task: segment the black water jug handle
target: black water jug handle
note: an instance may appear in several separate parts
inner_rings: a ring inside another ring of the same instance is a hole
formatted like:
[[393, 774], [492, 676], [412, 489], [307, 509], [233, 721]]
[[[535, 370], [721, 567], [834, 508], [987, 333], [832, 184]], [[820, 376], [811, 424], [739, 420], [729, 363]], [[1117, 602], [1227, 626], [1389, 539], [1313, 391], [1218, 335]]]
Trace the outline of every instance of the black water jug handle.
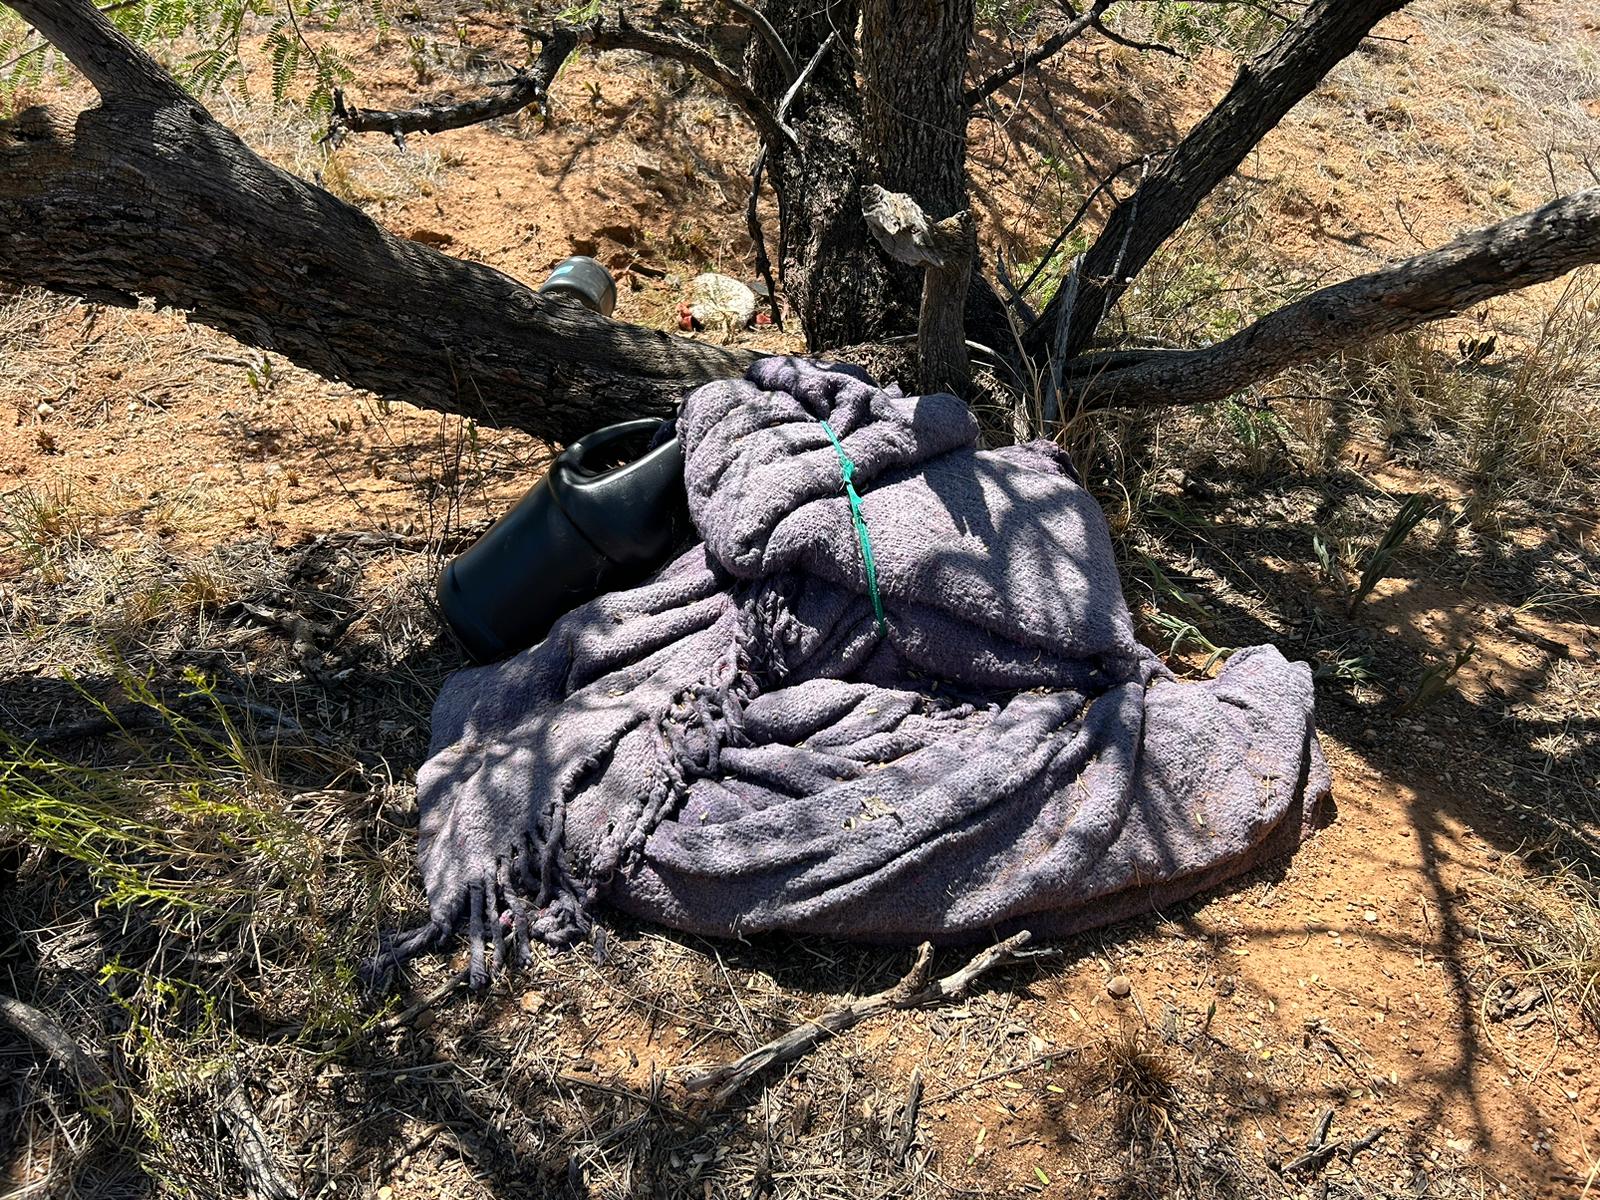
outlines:
[[[656, 446], [663, 422], [645, 419], [607, 427], [573, 442], [556, 459], [546, 476], [477, 542], [443, 568], [437, 592], [440, 610], [467, 650], [479, 661], [493, 661], [539, 642], [562, 614], [601, 593], [638, 584], [692, 538], [693, 529], [688, 517], [681, 449], [674, 437]], [[613, 465], [603, 466], [619, 449], [630, 451]], [[640, 455], [638, 446], [654, 446]]]

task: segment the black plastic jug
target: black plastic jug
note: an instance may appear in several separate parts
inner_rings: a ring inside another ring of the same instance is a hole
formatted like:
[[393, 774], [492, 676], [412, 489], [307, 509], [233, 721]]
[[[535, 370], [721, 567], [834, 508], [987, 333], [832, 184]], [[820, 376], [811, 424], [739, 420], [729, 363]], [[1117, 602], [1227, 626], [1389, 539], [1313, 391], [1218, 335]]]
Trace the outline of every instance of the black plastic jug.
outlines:
[[684, 487], [681, 446], [663, 421], [639, 420], [608, 426], [572, 443], [556, 459], [544, 479], [466, 551], [445, 566], [438, 585], [438, 602], [448, 623], [471, 656], [481, 662], [494, 661], [539, 642], [563, 613], [604, 592], [637, 584], [670, 559], [693, 536]]

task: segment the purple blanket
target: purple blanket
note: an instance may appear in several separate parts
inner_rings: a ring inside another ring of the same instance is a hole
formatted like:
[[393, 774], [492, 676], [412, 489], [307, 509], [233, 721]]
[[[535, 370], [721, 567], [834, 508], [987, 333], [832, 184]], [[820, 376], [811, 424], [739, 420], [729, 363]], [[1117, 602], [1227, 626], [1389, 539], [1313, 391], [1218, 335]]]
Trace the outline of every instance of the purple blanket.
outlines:
[[[703, 540], [641, 588], [602, 597], [563, 617], [543, 643], [502, 664], [460, 672], [447, 681], [435, 709], [432, 754], [419, 773], [420, 861], [433, 919], [386, 949], [392, 963], [468, 928], [476, 980], [535, 941], [558, 946], [583, 938], [597, 903], [684, 930], [729, 937], [782, 929], [885, 942], [984, 940], [1024, 926], [1045, 937], [1099, 925], [1185, 897], [1294, 847], [1329, 785], [1312, 724], [1312, 674], [1268, 646], [1237, 651], [1213, 681], [1180, 684], [1135, 638], [1102, 512], [1047, 443], [977, 451], [975, 420], [957, 398], [877, 389], [856, 371], [782, 357], [759, 360], [744, 380], [705, 385], [687, 398], [679, 421], [691, 512]], [[888, 625], [881, 632], [825, 418], [855, 465]]]

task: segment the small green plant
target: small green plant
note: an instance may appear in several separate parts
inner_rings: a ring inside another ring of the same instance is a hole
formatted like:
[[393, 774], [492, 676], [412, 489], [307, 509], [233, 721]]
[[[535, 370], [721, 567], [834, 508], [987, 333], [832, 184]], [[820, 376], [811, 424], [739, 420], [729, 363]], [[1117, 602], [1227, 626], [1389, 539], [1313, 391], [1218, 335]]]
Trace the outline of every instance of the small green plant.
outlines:
[[1399, 715], [1414, 713], [1432, 705], [1446, 693], [1451, 682], [1457, 674], [1476, 654], [1476, 643], [1469, 643], [1465, 648], [1457, 652], [1448, 660], [1433, 664], [1423, 672], [1411, 694], [1396, 710]]
[[265, 355], [261, 355], [253, 365], [246, 368], [247, 382], [259, 398], [273, 389], [277, 381], [271, 359]]
[[1353, 614], [1380, 581], [1388, 576], [1395, 555], [1416, 527], [1431, 514], [1433, 505], [1419, 493], [1406, 498], [1385, 532], [1368, 555], [1366, 564], [1348, 603], [1348, 611]]
[[1319, 533], [1314, 533], [1312, 537], [1313, 551], [1322, 574], [1337, 590], [1342, 600], [1348, 603], [1350, 595], [1350, 584], [1341, 559], [1328, 545]]
[[[102, 10], [122, 32], [139, 44], [172, 46], [189, 38], [200, 46], [186, 53], [175, 73], [198, 96], [218, 89], [241, 73], [240, 44], [250, 20], [271, 21], [264, 43], [272, 66], [270, 87], [274, 103], [287, 103], [296, 79], [308, 82], [304, 104], [316, 115], [330, 110], [334, 87], [352, 78], [333, 46], [313, 44], [306, 29], [336, 21], [352, 6], [381, 30], [388, 26], [382, 0], [128, 0], [102, 6]], [[8, 10], [0, 9], [0, 101], [6, 100], [21, 87], [37, 83], [50, 72], [65, 69], [59, 55]]]
[[601, 0], [581, 0], [560, 11], [556, 18], [559, 23], [568, 24], [586, 24], [595, 20], [600, 16], [602, 7]]
[[1177, 655], [1180, 650], [1191, 643], [1208, 654], [1200, 669], [1205, 674], [1209, 674], [1216, 664], [1233, 653], [1233, 648], [1218, 646], [1193, 623], [1157, 610], [1150, 615], [1151, 622], [1165, 634], [1170, 635], [1169, 655]]
[[87, 532], [87, 519], [68, 482], [25, 486], [0, 497], [0, 550], [10, 550], [25, 565], [37, 570], [50, 571], [64, 558], [82, 547]]
[[1245, 2], [1233, 3], [1211, 0], [1157, 0], [1152, 5], [1135, 7], [1149, 9], [1135, 18], [1143, 21], [1147, 32], [1154, 39], [1171, 45], [1185, 55], [1194, 56], [1212, 47], [1244, 54], [1256, 52], [1281, 26], [1281, 19], [1263, 5]]
[[1365, 655], [1331, 658], [1318, 664], [1313, 673], [1315, 679], [1337, 681], [1356, 684], [1369, 682], [1372, 677], [1372, 657]]
[[1232, 398], [1222, 402], [1221, 412], [1228, 427], [1245, 452], [1248, 469], [1254, 475], [1263, 474], [1271, 464], [1275, 450], [1286, 449], [1284, 422], [1266, 405], [1246, 404]]

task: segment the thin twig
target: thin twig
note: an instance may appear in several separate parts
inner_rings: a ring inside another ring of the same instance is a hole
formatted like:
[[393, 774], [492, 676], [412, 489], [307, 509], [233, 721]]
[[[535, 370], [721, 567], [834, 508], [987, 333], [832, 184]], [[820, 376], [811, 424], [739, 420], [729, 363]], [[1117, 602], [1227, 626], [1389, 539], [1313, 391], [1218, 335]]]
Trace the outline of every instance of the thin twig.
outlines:
[[375, 1030], [388, 1030], [405, 1025], [422, 1012], [435, 1006], [455, 992], [468, 978], [468, 971], [463, 969], [454, 973], [432, 991], [406, 1008], [379, 1021], [374, 1026]]
[[763, 36], [783, 70], [785, 80], [792, 82], [797, 76], [797, 66], [789, 49], [769, 19], [759, 9], [743, 0], [724, 0], [728, 5], [746, 17], [754, 28]]

